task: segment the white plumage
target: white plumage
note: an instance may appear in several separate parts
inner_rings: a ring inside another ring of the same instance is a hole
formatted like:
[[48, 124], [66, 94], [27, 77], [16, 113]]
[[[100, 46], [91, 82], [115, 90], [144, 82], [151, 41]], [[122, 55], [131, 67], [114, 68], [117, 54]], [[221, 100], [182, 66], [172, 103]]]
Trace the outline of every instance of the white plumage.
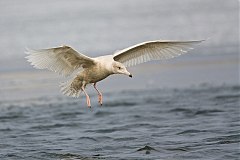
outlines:
[[63, 47], [51, 48], [50, 49], [32, 50], [29, 49], [25, 52], [30, 55], [26, 57], [31, 64], [35, 67], [39, 69], [48, 69], [57, 73], [61, 75], [68, 76], [74, 72], [77, 69], [86, 67], [92, 64], [94, 64], [94, 62], [91, 58], [80, 53], [68, 46], [61, 46]]
[[99, 102], [102, 106], [102, 95], [96, 87], [96, 83], [104, 79], [110, 75], [115, 74], [125, 74], [132, 78], [132, 75], [127, 71], [126, 67], [130, 67], [135, 65], [153, 60], [159, 60], [172, 58], [187, 53], [188, 49], [189, 50], [194, 48], [191, 47], [203, 41], [163, 41], [159, 40], [155, 41], [150, 41], [141, 43], [116, 52], [112, 55], [108, 55], [94, 58], [91, 58], [83, 54], [76, 51], [69, 46], [65, 46], [47, 49], [37, 50], [28, 50], [25, 52], [29, 55], [26, 57], [31, 64], [36, 68], [41, 69], [47, 69], [55, 72], [61, 75], [65, 76], [69, 76], [75, 71], [81, 69], [81, 72], [72, 79], [60, 85], [62, 93], [69, 96], [78, 97], [82, 90], [85, 94], [87, 99], [87, 104], [89, 107], [91, 106], [90, 99], [85, 90], [86, 85], [93, 83], [95, 88], [98, 93]]
[[203, 41], [163, 41], [157, 40], [159, 41], [150, 41], [141, 43], [122, 50], [118, 51], [114, 54], [114, 60], [118, 61], [122, 63], [127, 67], [133, 66], [142, 63], [147, 62], [153, 60], [157, 60], [168, 59], [176, 57], [183, 54], [187, 53], [188, 49], [189, 50], [194, 48], [191, 47]]

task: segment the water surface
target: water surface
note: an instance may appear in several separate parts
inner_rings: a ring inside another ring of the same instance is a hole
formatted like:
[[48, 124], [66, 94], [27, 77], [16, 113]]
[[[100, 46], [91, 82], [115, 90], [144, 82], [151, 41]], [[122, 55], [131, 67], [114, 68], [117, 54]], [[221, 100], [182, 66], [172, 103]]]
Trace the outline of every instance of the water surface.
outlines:
[[12, 101], [1, 101], [0, 108], [0, 159], [51, 159], [205, 159], [221, 159], [228, 160], [238, 159], [240, 155], [239, 150], [240, 135], [239, 116], [239, 110], [240, 86], [219, 86], [215, 87], [205, 86], [200, 87], [180, 89], [132, 90], [128, 90], [120, 92], [109, 92], [104, 95], [104, 105], [101, 107], [97, 105], [97, 99], [96, 95], [91, 95], [93, 106], [91, 109], [87, 108], [85, 102], [85, 98], [77, 99], [73, 99], [61, 96], [54, 96]]

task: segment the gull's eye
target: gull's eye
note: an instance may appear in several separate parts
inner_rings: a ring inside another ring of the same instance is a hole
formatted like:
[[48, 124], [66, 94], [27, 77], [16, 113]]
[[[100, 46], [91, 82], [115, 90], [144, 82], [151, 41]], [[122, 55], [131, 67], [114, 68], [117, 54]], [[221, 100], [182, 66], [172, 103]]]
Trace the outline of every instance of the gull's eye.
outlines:
[[122, 67], [118, 67], [119, 71], [121, 68]]

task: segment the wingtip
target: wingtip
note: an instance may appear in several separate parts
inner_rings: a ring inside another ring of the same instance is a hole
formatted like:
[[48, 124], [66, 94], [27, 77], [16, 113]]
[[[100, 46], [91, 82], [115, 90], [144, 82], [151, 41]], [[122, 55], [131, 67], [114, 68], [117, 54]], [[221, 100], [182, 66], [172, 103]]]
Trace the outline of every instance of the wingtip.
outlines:
[[30, 53], [30, 49], [27, 47], [25, 47], [25, 49], [24, 53], [26, 54], [30, 54], [29, 51]]
[[211, 39], [211, 37], [207, 37], [206, 39], [199, 40], [199, 42], [203, 42], [207, 41]]
[[36, 51], [27, 47], [25, 47], [25, 49], [24, 53], [28, 55], [32, 54], [30, 53]]
[[208, 39], [202, 39], [200, 40], [195, 40], [191, 41], [193, 42], [193, 45], [199, 45], [201, 43], [206, 41]]

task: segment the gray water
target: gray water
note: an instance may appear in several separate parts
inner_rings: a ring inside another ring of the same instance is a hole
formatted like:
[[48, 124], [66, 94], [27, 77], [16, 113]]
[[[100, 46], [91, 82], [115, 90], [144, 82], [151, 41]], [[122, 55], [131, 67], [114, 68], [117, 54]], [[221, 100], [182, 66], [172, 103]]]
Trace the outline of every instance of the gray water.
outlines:
[[[239, 1], [235, 0], [111, 0], [67, 0], [21, 0], [0, 0], [0, 134], [0, 160], [34, 159], [45, 160], [105, 159], [156, 159], [183, 160], [187, 159], [218, 160], [236, 160], [240, 158], [239, 145], [240, 140], [239, 109], [240, 103], [239, 62]], [[98, 106], [96, 93], [90, 86], [87, 90], [91, 97], [92, 109], [87, 108], [84, 95], [79, 100], [63, 96], [59, 92], [58, 83], [66, 80], [51, 72], [34, 70], [24, 58], [24, 51], [26, 47], [34, 49], [47, 48], [62, 45], [68, 45], [85, 54], [92, 57], [112, 53], [116, 50], [122, 49], [141, 42], [156, 39], [185, 40], [208, 39], [187, 54], [171, 60], [142, 64], [128, 69], [133, 75], [132, 79], [122, 76], [112, 76], [97, 84], [104, 95], [103, 106]]]
[[0, 104], [0, 160], [15, 159], [67, 159], [158, 159], [189, 159], [220, 160], [218, 159], [230, 160], [239, 159], [240, 154], [239, 149], [240, 135], [239, 114], [240, 86], [220, 86], [216, 87], [206, 86], [201, 87], [180, 89], [133, 90], [118, 92], [110, 92], [104, 94], [104, 106], [97, 106], [97, 97], [95, 94], [90, 96], [94, 105], [91, 109], [87, 108], [84, 97], [77, 99], [66, 98], [61, 96], [44, 97], [14, 101], [2, 101]]

